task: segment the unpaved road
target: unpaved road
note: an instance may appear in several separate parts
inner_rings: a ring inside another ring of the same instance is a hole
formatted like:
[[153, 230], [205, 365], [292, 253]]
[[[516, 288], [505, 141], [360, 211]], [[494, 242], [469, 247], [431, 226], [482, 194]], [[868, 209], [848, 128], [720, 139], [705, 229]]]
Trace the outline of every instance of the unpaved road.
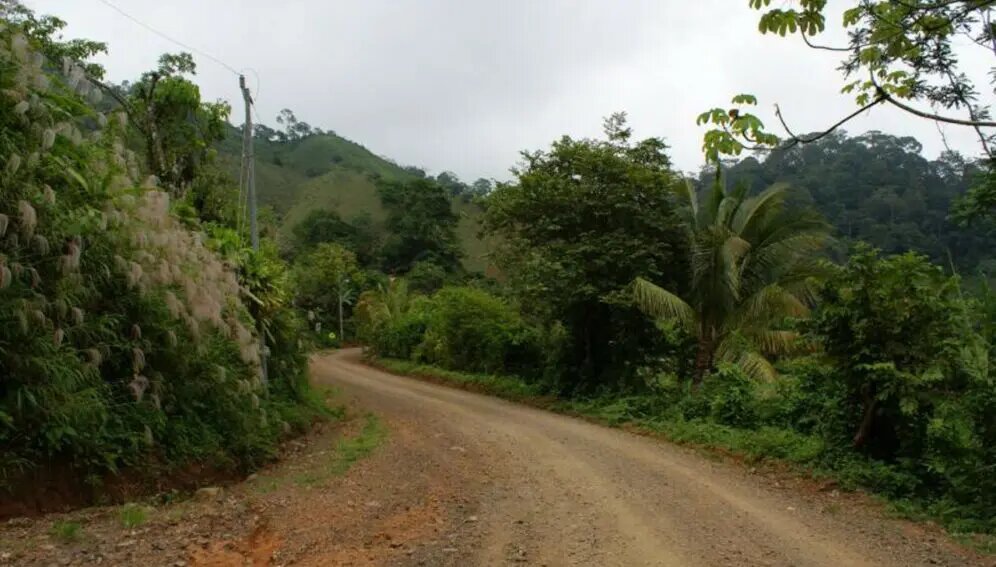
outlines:
[[[203, 497], [164, 502], [153, 499], [141, 503], [148, 518], [138, 526], [124, 527], [121, 506], [98, 507], [0, 523], [0, 567], [11, 565], [36, 567], [105, 565], [149, 567], [394, 566], [699, 566], [996, 565], [995, 557], [983, 557], [954, 543], [937, 529], [885, 517], [882, 508], [861, 495], [845, 494], [787, 473], [753, 472], [749, 467], [630, 433], [472, 393], [388, 374], [361, 364], [358, 350], [313, 357], [312, 378], [337, 389], [329, 403], [348, 407], [346, 419], [320, 424], [309, 434], [286, 443], [280, 459], [248, 478]], [[76, 538], [58, 537], [59, 526], [77, 525]], [[374, 443], [368, 429], [379, 432]], [[339, 466], [350, 453], [350, 465]]]
[[333, 384], [362, 406], [380, 414], [390, 426], [409, 435], [409, 462], [395, 463], [401, 469], [412, 468], [412, 479], [438, 467], [447, 471], [444, 486], [433, 487], [441, 493], [460, 493], [460, 510], [448, 509], [445, 541], [416, 558], [401, 556], [385, 561], [390, 564], [660, 566], [766, 565], [803, 566], [880, 565], [991, 565], [991, 559], [965, 551], [934, 530], [884, 517], [878, 507], [862, 504], [866, 499], [809, 488], [804, 484], [752, 473], [744, 466], [711, 460], [691, 451], [649, 438], [485, 396], [384, 373], [361, 364], [359, 351], [349, 350], [317, 358], [312, 367], [316, 381]]

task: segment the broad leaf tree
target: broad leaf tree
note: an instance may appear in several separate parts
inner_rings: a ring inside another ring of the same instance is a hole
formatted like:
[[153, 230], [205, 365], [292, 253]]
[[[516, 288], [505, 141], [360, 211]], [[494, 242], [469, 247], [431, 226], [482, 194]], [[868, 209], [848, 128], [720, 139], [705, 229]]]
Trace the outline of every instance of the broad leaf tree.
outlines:
[[312, 311], [320, 322], [336, 323], [339, 328], [340, 338], [344, 330], [344, 320], [352, 314], [345, 311], [352, 304], [358, 290], [362, 289], [366, 282], [366, 276], [359, 266], [355, 254], [338, 243], [321, 243], [297, 262], [294, 275], [297, 286], [297, 303], [300, 307]]
[[378, 185], [379, 196], [387, 212], [386, 225], [390, 233], [384, 245], [385, 268], [389, 273], [408, 272], [417, 261], [429, 261], [449, 271], [458, 270], [461, 253], [455, 233], [458, 218], [453, 211], [449, 197], [444, 187], [429, 179], [418, 179], [404, 182], [384, 181]]
[[202, 102], [199, 87], [186, 77], [195, 74], [196, 67], [189, 53], [161, 55], [157, 69], [146, 73], [131, 87], [126, 107], [134, 124], [142, 133], [145, 143], [145, 155], [149, 170], [176, 195], [183, 195], [196, 176], [198, 169], [211, 155], [211, 146], [224, 138], [226, 121], [231, 109], [227, 102], [220, 101], [212, 103]]
[[659, 351], [660, 334], [634, 306], [627, 288], [636, 276], [643, 275], [671, 287], [687, 282], [683, 236], [670, 189], [677, 177], [672, 171], [664, 142], [656, 137], [634, 142], [622, 113], [606, 120], [606, 139], [573, 139], [566, 136], [553, 143], [549, 150], [523, 153], [523, 163], [514, 171], [515, 181], [499, 185], [486, 199], [485, 231], [498, 237], [493, 260], [530, 315], [563, 326], [568, 336], [563, 362], [562, 391], [624, 385], [634, 368]]
[[[945, 275], [942, 269], [914, 253], [881, 258], [878, 250], [860, 244], [849, 259], [820, 290], [821, 303], [809, 325], [838, 369], [854, 410], [851, 434], [853, 446], [865, 448], [879, 458], [912, 457], [926, 445], [928, 415], [938, 420], [946, 404], [963, 395], [974, 379], [965, 367], [969, 360], [977, 360], [975, 366], [986, 369], [985, 350], [971, 326], [957, 278]], [[992, 389], [983, 377], [979, 386]]]

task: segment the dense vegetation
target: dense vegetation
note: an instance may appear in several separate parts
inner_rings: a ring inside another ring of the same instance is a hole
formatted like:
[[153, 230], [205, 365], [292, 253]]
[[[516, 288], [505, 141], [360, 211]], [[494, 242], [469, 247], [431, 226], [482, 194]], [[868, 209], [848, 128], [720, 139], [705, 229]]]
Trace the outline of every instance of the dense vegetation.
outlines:
[[[996, 530], [991, 469], [996, 460], [995, 406], [993, 297], [982, 278], [975, 294], [958, 277], [917, 251], [891, 255], [852, 238], [833, 239], [834, 229], [815, 209], [820, 202], [783, 183], [753, 187], [742, 173], [758, 162], [733, 165], [730, 176], [742, 174], [740, 184], [712, 174], [701, 189], [671, 171], [661, 140], [631, 141], [623, 116], [606, 121], [606, 140], [559, 139], [546, 151], [527, 153], [512, 182], [500, 185], [486, 198], [485, 228], [500, 242], [493, 259], [504, 275], [501, 281], [447, 286], [433, 293], [417, 293], [405, 277], [361, 294], [355, 316], [361, 338], [394, 369], [436, 374], [517, 399], [553, 395], [563, 400], [557, 405], [615, 422], [632, 421], [680, 440], [723, 446], [756, 458], [777, 457], [821, 470], [846, 486], [864, 486], [940, 518], [957, 530]], [[910, 174], [911, 184], [932, 178], [929, 167]], [[864, 147], [865, 140], [831, 139], [830, 143]], [[960, 193], [949, 190], [947, 204]], [[772, 167], [785, 158], [775, 153]]]
[[[51, 38], [63, 23], [5, 4], [7, 24], [0, 32], [1, 123], [0, 149], [5, 167], [0, 183], [0, 459], [0, 487], [27, 495], [26, 480], [69, 476], [98, 486], [109, 473], [124, 471], [141, 481], [190, 466], [223, 471], [254, 467], [273, 455], [278, 439], [323, 411], [310, 401], [299, 320], [287, 307], [288, 287], [280, 260], [271, 254], [248, 252], [230, 225], [205, 221], [201, 197], [209, 192], [231, 193], [232, 185], [219, 185], [204, 148], [219, 132], [190, 128], [190, 122], [170, 120], [177, 115], [223, 119], [225, 106], [201, 102], [196, 86], [187, 77], [194, 70], [188, 57], [164, 56], [161, 69], [142, 78], [129, 93], [112, 92], [124, 102], [111, 112], [100, 111], [104, 92], [93, 68], [76, 65], [73, 56], [86, 57], [101, 47], [91, 43], [60, 44]], [[132, 125], [133, 103], [162, 96], [158, 110], [143, 108], [144, 125]], [[269, 336], [269, 374], [263, 375], [258, 327]], [[151, 139], [140, 135], [154, 124], [158, 134]]]
[[[855, 137], [836, 132], [810, 144], [798, 145], [773, 152], [762, 160], [751, 157], [725, 167], [727, 182], [734, 186], [743, 182], [754, 192], [776, 184], [791, 186], [792, 205], [815, 208], [833, 225], [839, 241], [837, 258], [842, 258], [850, 242], [865, 241], [889, 253], [899, 253], [912, 249], [925, 254], [936, 263], [956, 266], [972, 275], [980, 268], [989, 274], [995, 271], [993, 252], [996, 248], [996, 235], [991, 228], [977, 225], [965, 227], [951, 221], [952, 204], [976, 182], [981, 172], [981, 166], [953, 152], [946, 152], [932, 162], [921, 155], [921, 145], [913, 138], [901, 138], [878, 132], [871, 132]], [[711, 169], [700, 176], [700, 186], [708, 186], [715, 177]]]
[[[859, 113], [881, 103], [896, 106], [916, 117], [966, 125], [978, 130], [984, 158], [976, 161], [948, 151], [933, 161], [923, 158], [918, 141], [874, 132], [851, 138], [838, 129], [845, 119], [823, 132], [796, 136], [778, 111], [789, 137], [776, 137], [743, 108], [757, 103], [751, 94], [734, 97], [734, 109], [716, 108], [698, 118], [716, 128], [706, 133], [703, 149], [713, 165], [691, 181], [673, 171], [662, 139], [634, 140], [621, 113], [605, 120], [605, 139], [560, 138], [545, 150], [525, 152], [510, 181], [484, 192], [482, 229], [491, 242], [495, 279], [471, 278], [447, 267], [450, 233], [409, 222], [395, 231], [436, 235], [430, 245], [419, 244], [430, 264], [412, 263], [410, 252], [385, 265], [396, 278], [368, 278], [351, 311], [356, 336], [393, 369], [436, 375], [518, 399], [536, 397], [613, 422], [635, 422], [679, 440], [724, 447], [754, 458], [780, 458], [820, 471], [848, 487], [861, 486], [885, 495], [912, 512], [926, 513], [958, 531], [996, 531], [996, 464], [994, 295], [990, 287], [994, 238], [990, 224], [992, 175], [988, 114], [950, 51], [958, 33], [986, 46], [992, 39], [988, 5], [957, 1], [925, 5], [876, 0], [846, 10], [844, 21], [852, 32], [842, 68], [846, 76], [867, 70], [872, 80], [846, 83], [845, 90], [857, 93]], [[826, 2], [805, 2], [776, 9], [756, 0], [763, 32], [802, 34], [807, 43], [825, 28]], [[451, 223], [438, 196], [446, 178], [417, 192], [439, 204], [438, 222]], [[911, 108], [917, 102], [968, 113], [961, 121]], [[722, 158], [767, 148], [765, 155], [731, 162]]]

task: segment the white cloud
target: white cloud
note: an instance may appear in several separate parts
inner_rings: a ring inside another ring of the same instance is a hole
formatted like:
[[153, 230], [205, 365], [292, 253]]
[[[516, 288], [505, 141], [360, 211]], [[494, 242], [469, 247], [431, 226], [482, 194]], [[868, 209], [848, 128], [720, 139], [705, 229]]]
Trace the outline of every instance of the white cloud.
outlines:
[[[602, 117], [620, 109], [628, 112], [636, 135], [666, 137], [677, 165], [686, 171], [701, 165], [701, 129], [694, 125], [695, 115], [709, 107], [726, 104], [734, 93], [752, 92], [762, 101], [761, 113], [771, 120], [770, 105], [778, 101], [798, 132], [817, 130], [854, 109], [852, 100], [838, 93], [841, 82], [835, 55], [804, 49], [795, 39], [758, 35], [756, 16], [744, 0], [661, 1], [657, 0], [504, 0], [387, 0], [323, 1], [117, 0], [119, 7], [171, 37], [214, 55], [238, 69], [253, 68], [260, 76], [259, 113], [266, 121], [286, 106], [310, 124], [332, 130], [400, 163], [419, 165], [434, 171], [449, 169], [469, 180], [480, 176], [506, 178], [521, 149], [538, 150], [562, 135], [598, 135]], [[96, 0], [34, 0], [26, 3], [38, 12], [56, 14], [69, 22], [67, 35], [108, 41], [111, 53], [103, 59], [112, 80], [132, 79], [154, 66], [160, 52], [182, 50], [147, 31]], [[893, 109], [880, 108], [846, 126], [853, 134], [873, 129], [919, 138], [929, 156], [943, 149], [936, 126]], [[199, 82], [206, 97], [240, 102], [236, 78], [222, 67], [196, 55]], [[947, 138], [952, 147], [973, 155], [979, 150], [972, 132], [949, 126]], [[968, 50], [964, 61], [977, 76], [986, 75], [993, 53]]]

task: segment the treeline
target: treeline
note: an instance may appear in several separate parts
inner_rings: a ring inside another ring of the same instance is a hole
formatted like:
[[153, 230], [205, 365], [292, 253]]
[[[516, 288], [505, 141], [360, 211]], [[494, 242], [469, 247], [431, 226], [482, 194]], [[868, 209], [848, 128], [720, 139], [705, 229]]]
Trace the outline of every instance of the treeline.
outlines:
[[[682, 439], [731, 448], [756, 458], [775, 457], [817, 468], [844, 485], [870, 488], [963, 532], [996, 530], [996, 476], [996, 385], [993, 374], [996, 296], [985, 287], [972, 291], [922, 253], [890, 254], [862, 242], [834, 240], [835, 227], [786, 184], [758, 187], [724, 179], [698, 187], [674, 172], [661, 139], [633, 140], [621, 114], [606, 121], [606, 137], [602, 140], [562, 138], [545, 150], [526, 153], [512, 180], [488, 194], [483, 230], [494, 238], [497, 279], [473, 279], [450, 269], [426, 279], [424, 266], [446, 261], [446, 255], [428, 254], [423, 262], [396, 261], [392, 278], [360, 265], [346, 243], [318, 245], [315, 255], [341, 245], [349, 281], [359, 282], [350, 298], [345, 329], [377, 356], [410, 360], [452, 371], [510, 377], [513, 391], [557, 396], [566, 404], [615, 422], [632, 421]], [[422, 182], [411, 195], [439, 194], [440, 185]], [[395, 225], [397, 231], [419, 230], [420, 215], [410, 215], [411, 226]], [[340, 281], [337, 270], [330, 268], [320, 280]], [[411, 240], [432, 251], [432, 240]], [[317, 255], [302, 266], [317, 266]]]
[[[260, 252], [251, 251], [238, 227], [238, 189], [214, 162], [211, 146], [223, 136], [228, 105], [203, 101], [191, 77], [195, 69], [190, 55], [163, 55], [158, 66], [124, 88], [102, 84], [103, 68], [84, 62], [105, 48], [100, 42], [59, 40], [62, 20], [36, 15], [14, 2], [0, 6], [0, 153], [4, 167], [0, 180], [0, 496], [9, 512], [49, 488], [45, 482], [70, 483], [79, 504], [100, 496], [103, 481], [122, 472], [135, 485], [158, 486], [179, 470], [198, 469], [208, 474], [250, 470], [273, 456], [279, 439], [324, 413], [309, 391], [305, 318], [292, 307], [287, 268], [268, 241]], [[259, 329], [268, 338], [263, 350]]]
[[[794, 206], [815, 208], [833, 225], [839, 241], [836, 258], [842, 259], [849, 243], [864, 241], [890, 254], [914, 250], [925, 254], [934, 262], [975, 275], [980, 270], [987, 274], [996, 273], [996, 232], [989, 226], [964, 227], [952, 220], [952, 206], [986, 171], [985, 165], [948, 150], [932, 161], [921, 156], [922, 146], [916, 139], [874, 132], [852, 137], [838, 131], [813, 143], [795, 145], [788, 149], [773, 151], [763, 160], [748, 158], [723, 168], [726, 180], [731, 186], [744, 182], [753, 192], [781, 182], [792, 187], [792, 202]], [[715, 177], [715, 170], [705, 170], [700, 175], [699, 186], [708, 186]]]

